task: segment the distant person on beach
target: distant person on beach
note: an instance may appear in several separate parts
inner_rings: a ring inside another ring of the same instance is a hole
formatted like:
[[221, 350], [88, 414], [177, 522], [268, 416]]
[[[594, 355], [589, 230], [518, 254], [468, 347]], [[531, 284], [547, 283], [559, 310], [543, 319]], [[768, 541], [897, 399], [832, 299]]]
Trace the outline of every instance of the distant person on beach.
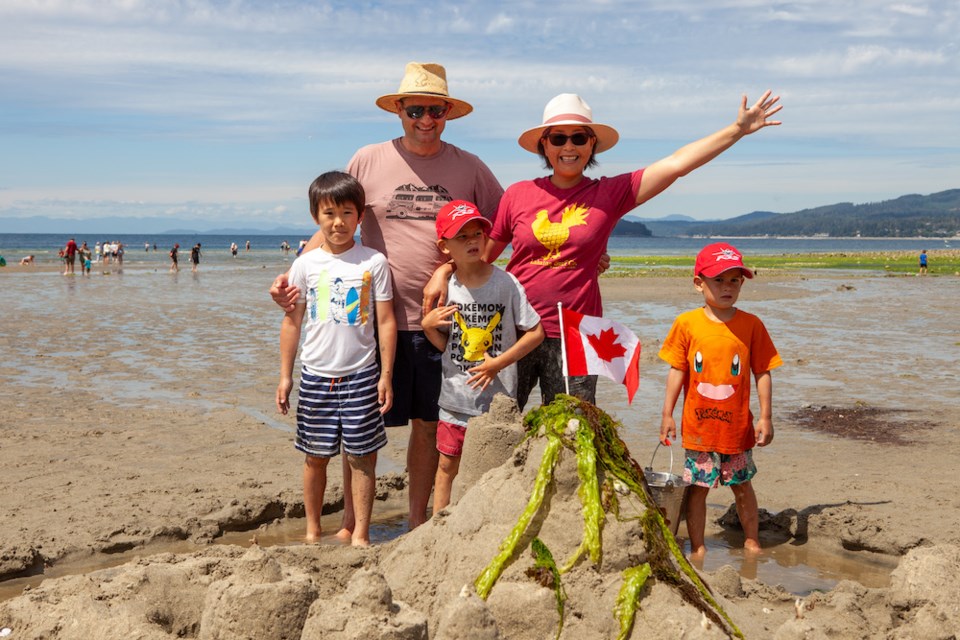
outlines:
[[[783, 365], [782, 360], [760, 318], [735, 308], [744, 279], [753, 277], [753, 272], [744, 266], [741, 254], [730, 244], [716, 243], [703, 248], [696, 258], [693, 283], [704, 299], [704, 306], [681, 314], [674, 322], [658, 355], [671, 366], [667, 378], [660, 430], [660, 442], [668, 447], [676, 436], [676, 425], [673, 415], [680, 393], [684, 393], [681, 421], [682, 443], [685, 454], [683, 478], [691, 484], [686, 497], [686, 518], [692, 557], [702, 559], [706, 551], [704, 540], [707, 495], [711, 489], [723, 484], [731, 487], [745, 539], [744, 550], [751, 553], [761, 552], [758, 536], [758, 504], [751, 480], [757, 470], [752, 457], [753, 446], [768, 446], [775, 436], [772, 421], [772, 369]], [[750, 408], [750, 374], [755, 378], [760, 415], [756, 423]]]
[[[545, 106], [541, 123], [524, 131], [517, 141], [523, 149], [539, 156], [551, 175], [510, 185], [500, 202], [485, 259], [492, 263], [509, 244], [513, 251], [506, 268], [524, 287], [543, 324], [547, 339], [518, 363], [518, 404], [523, 410], [532, 391], [539, 386], [541, 403], [549, 404], [558, 393], [566, 392], [596, 404], [597, 375], [563, 377], [558, 301], [566, 308], [586, 315], [603, 316], [603, 311], [598, 278], [607, 241], [618, 221], [635, 208], [663, 192], [679, 178], [709, 162], [745, 136], [781, 122], [768, 119], [782, 108], [768, 90], [750, 107], [744, 95], [733, 123], [643, 168], [608, 178], [589, 178], [583, 172], [597, 164], [596, 155], [612, 148], [619, 140], [617, 129], [594, 120], [591, 107], [577, 94], [566, 93], [555, 96]], [[449, 265], [443, 265], [437, 275], [450, 271]]]
[[919, 270], [918, 275], [923, 276], [927, 275], [928, 269], [928, 263], [927, 250], [925, 249], [920, 252], [919, 258]]
[[101, 244], [98, 240], [95, 245], [93, 253], [94, 253], [95, 258], [94, 262], [100, 263], [101, 259]]
[[245, 249], [246, 251], [250, 251], [251, 249], [251, 244], [250, 240], [247, 240], [245, 244]]
[[191, 250], [190, 257], [192, 265], [192, 272], [197, 272], [200, 261], [201, 255], [201, 243], [198, 242], [197, 244], [193, 246]]
[[169, 270], [171, 272], [178, 272], [179, 270], [178, 258], [179, 244], [175, 242], [175, 245], [170, 249], [169, 256], [171, 260], [171, 264]]
[[355, 243], [354, 234], [363, 215], [366, 199], [361, 184], [347, 173], [333, 171], [321, 175], [309, 186], [310, 213], [324, 235], [323, 246], [296, 259], [289, 272], [289, 282], [306, 294], [284, 315], [280, 334], [281, 356], [280, 379], [275, 395], [278, 412], [287, 414], [302, 323], [306, 320], [306, 334], [300, 356], [301, 366], [295, 447], [306, 455], [303, 480], [308, 542], [319, 541], [328, 462], [343, 449], [349, 470], [354, 522], [351, 530], [341, 529], [336, 536], [357, 546], [369, 545], [369, 529], [375, 492], [377, 451], [387, 443], [383, 417], [393, 403], [392, 373], [396, 347], [396, 324], [393, 311], [391, 274], [385, 257], [377, 251]]
[[82, 273], [85, 275], [90, 275], [92, 264], [92, 252], [88, 246], [86, 241], [84, 241], [78, 251], [80, 260]]
[[76, 243], [74, 238], [70, 238], [64, 248], [64, 275], [71, 275], [75, 274], [75, 264], [78, 250], [78, 246]]
[[430, 310], [422, 319], [423, 330], [428, 340], [443, 353], [442, 363], [443, 379], [439, 401], [439, 418], [437, 430], [438, 469], [435, 477], [433, 514], [449, 505], [453, 481], [458, 473], [468, 419], [488, 411], [494, 395], [499, 393], [515, 399], [517, 377], [516, 362], [543, 341], [544, 334], [539, 316], [527, 300], [524, 289], [515, 278], [499, 268], [481, 260], [491, 222], [481, 215], [473, 203], [458, 200], [445, 204], [436, 217], [437, 246], [456, 264], [456, 271], [449, 283], [446, 305]]
[[234, 242], [232, 242], [230, 248], [231, 253], [234, 258], [236, 258], [238, 253], [238, 245]]
[[[399, 333], [394, 380], [395, 406], [385, 417], [387, 427], [412, 424], [407, 453], [409, 511], [408, 522], [411, 529], [424, 523], [438, 463], [436, 437], [441, 379], [441, 355], [425, 337], [419, 320], [447, 290], [424, 291], [435, 268], [447, 259], [437, 248], [434, 228], [423, 221], [433, 221], [442, 206], [453, 199], [463, 199], [475, 203], [485, 217], [492, 218], [503, 191], [492, 172], [478, 157], [440, 139], [448, 121], [468, 115], [474, 107], [449, 95], [445, 68], [440, 64], [409, 62], [397, 92], [377, 97], [376, 106], [398, 116], [404, 135], [388, 141], [363, 147], [351, 159], [346, 170], [362, 183], [367, 197], [367, 209], [361, 225], [362, 244], [382, 252], [389, 260], [395, 288], [394, 305]], [[299, 290], [288, 286], [286, 274], [277, 278], [270, 292], [276, 302], [286, 310], [295, 300]], [[315, 249], [323, 243], [322, 232], [315, 234], [304, 251]], [[349, 507], [345, 504], [344, 519], [349, 520]]]
[[19, 263], [20, 266], [33, 266], [35, 263], [35, 255], [29, 255], [22, 258]]
[[290, 246], [288, 242], [284, 239], [281, 243], [280, 247], [285, 257], [288, 256], [290, 250]]

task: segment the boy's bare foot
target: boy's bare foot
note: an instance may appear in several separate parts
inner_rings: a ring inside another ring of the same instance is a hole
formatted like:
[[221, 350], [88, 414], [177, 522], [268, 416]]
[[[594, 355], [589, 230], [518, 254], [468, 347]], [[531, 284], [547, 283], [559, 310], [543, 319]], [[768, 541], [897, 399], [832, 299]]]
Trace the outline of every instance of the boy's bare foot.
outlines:
[[338, 541], [344, 543], [352, 541], [352, 531], [346, 528], [341, 528], [336, 534], [335, 536]]
[[311, 534], [309, 533], [304, 536], [304, 544], [316, 544], [320, 542], [321, 538], [320, 534]]
[[763, 552], [762, 548], [758, 542], [754, 540], [747, 539], [744, 543], [744, 550], [745, 554], [750, 555], [759, 555]]
[[688, 559], [691, 561], [695, 561], [702, 562], [704, 558], [706, 553], [706, 548], [704, 544], [696, 549], [691, 551]]
[[351, 539], [351, 545], [355, 547], [369, 547], [370, 543], [369, 539]]

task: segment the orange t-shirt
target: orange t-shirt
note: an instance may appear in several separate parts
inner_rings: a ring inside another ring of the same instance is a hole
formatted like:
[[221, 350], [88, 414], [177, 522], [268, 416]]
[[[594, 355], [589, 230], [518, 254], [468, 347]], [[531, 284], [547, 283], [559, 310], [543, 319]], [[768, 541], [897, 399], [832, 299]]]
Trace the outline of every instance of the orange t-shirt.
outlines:
[[673, 367], [685, 372], [683, 409], [681, 421], [682, 443], [685, 449], [731, 454], [741, 453], [755, 447], [755, 438], [750, 402], [751, 374], [758, 375], [782, 365], [782, 361], [767, 331], [758, 317], [740, 310], [726, 323], [715, 322], [708, 318], [703, 307], [681, 314], [675, 321], [658, 355]]

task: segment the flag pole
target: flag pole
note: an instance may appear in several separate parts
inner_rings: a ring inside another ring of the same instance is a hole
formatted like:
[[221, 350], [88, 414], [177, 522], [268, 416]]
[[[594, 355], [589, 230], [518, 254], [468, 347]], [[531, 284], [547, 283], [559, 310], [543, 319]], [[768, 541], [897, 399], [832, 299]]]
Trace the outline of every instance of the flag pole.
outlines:
[[565, 330], [562, 311], [562, 302], [557, 302], [560, 329], [561, 345], [562, 371], [564, 377], [565, 389], [566, 394], [570, 395], [569, 386], [569, 380], [567, 359], [565, 341]]

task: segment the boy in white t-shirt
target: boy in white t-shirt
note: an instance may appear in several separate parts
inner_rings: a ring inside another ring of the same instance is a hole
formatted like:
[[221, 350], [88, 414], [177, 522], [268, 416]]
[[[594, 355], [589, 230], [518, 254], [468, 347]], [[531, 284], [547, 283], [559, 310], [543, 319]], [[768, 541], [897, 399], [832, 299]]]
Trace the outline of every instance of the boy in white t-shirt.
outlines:
[[308, 543], [320, 540], [320, 522], [328, 461], [343, 449], [349, 468], [350, 490], [356, 525], [349, 533], [353, 546], [369, 545], [369, 529], [376, 482], [375, 470], [377, 451], [387, 443], [383, 417], [393, 402], [392, 373], [396, 344], [396, 323], [392, 303], [392, 281], [385, 256], [353, 240], [365, 206], [365, 193], [359, 182], [348, 174], [334, 170], [318, 177], [309, 188], [310, 211], [326, 238], [318, 251], [305, 253], [294, 261], [289, 274], [290, 281], [306, 293], [283, 319], [280, 334], [281, 368], [275, 403], [280, 413], [287, 414], [293, 382], [293, 369], [305, 317], [307, 326], [300, 357], [302, 366], [297, 413], [296, 448], [306, 454], [303, 479]]

